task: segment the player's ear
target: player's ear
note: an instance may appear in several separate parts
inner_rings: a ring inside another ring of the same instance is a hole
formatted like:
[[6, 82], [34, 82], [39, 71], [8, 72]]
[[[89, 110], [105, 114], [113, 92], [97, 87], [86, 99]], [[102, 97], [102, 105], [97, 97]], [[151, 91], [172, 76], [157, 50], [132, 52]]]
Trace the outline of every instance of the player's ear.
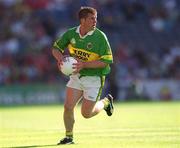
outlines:
[[80, 24], [83, 24], [85, 22], [85, 18], [81, 18], [80, 20]]

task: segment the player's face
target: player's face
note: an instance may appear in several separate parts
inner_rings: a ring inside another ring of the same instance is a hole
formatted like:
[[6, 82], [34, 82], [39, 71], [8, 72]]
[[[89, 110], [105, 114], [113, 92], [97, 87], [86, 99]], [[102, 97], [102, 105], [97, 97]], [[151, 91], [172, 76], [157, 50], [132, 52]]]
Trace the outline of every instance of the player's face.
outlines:
[[97, 14], [93, 14], [89, 13], [87, 18], [84, 19], [84, 25], [86, 26], [87, 30], [90, 30], [88, 31], [95, 29], [96, 28], [97, 18]]

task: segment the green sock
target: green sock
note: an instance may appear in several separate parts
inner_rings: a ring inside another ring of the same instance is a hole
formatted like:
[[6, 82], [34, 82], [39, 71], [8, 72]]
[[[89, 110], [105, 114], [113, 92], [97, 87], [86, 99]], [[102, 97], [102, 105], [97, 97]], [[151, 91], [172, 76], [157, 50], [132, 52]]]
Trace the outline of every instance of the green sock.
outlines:
[[73, 132], [66, 132], [66, 137], [74, 138], [73, 137]]
[[105, 108], [107, 108], [108, 104], [109, 106], [109, 101], [106, 97], [103, 99], [104, 107]]

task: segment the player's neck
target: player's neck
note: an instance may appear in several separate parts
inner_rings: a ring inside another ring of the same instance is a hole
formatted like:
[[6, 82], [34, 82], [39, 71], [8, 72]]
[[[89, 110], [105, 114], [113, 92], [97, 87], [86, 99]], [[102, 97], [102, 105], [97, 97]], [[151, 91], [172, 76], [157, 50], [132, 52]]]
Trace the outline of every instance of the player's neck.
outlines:
[[80, 26], [80, 27], [79, 31], [81, 36], [85, 36], [90, 30], [87, 30], [84, 26]]

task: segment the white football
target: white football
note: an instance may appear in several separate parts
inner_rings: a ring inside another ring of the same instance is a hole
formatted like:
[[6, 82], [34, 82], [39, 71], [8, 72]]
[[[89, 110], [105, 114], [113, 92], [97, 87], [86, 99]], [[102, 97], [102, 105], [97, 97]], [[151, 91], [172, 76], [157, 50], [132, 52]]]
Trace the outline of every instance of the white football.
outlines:
[[63, 62], [61, 66], [61, 71], [64, 75], [69, 76], [75, 71], [73, 68], [73, 63], [77, 63], [77, 61], [74, 57], [66, 56], [65, 58], [64, 56]]

